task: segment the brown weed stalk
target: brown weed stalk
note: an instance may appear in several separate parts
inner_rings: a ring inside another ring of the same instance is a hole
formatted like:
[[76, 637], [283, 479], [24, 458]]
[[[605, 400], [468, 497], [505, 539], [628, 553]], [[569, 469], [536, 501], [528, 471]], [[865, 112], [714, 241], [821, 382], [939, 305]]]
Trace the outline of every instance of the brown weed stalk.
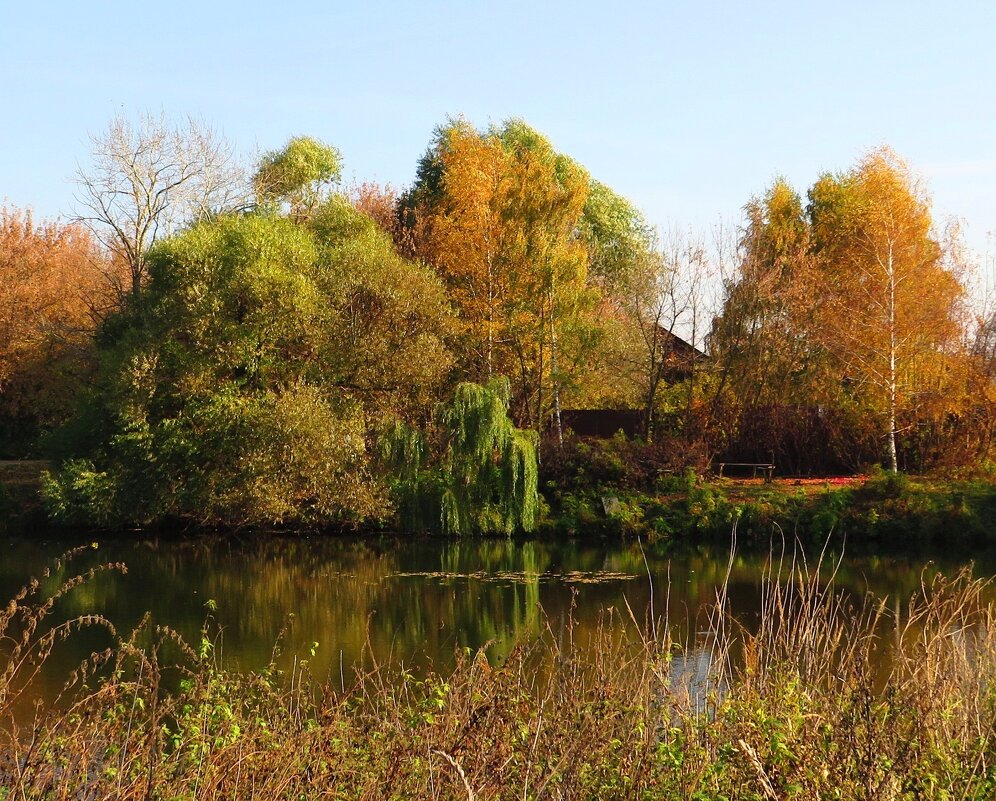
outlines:
[[825, 565], [773, 559], [757, 625], [736, 619], [722, 590], [701, 634], [679, 644], [670, 639], [664, 591], [657, 594], [665, 612], [660, 619], [610, 612], [582, 643], [571, 624], [520, 644], [503, 664], [492, 664], [484, 652], [459, 651], [453, 671], [423, 675], [377, 663], [324, 684], [311, 676], [305, 660], [295, 660], [290, 669], [240, 673], [222, 670], [208, 626], [199, 645], [182, 647], [184, 679], [177, 690], [163, 690], [161, 645], [180, 638], [166, 629], [154, 630], [153, 645], [139, 648], [137, 629], [101, 658], [110, 668], [70, 702], [40, 710], [28, 729], [5, 723], [0, 760], [0, 799], [445, 799], [469, 801], [488, 799], [988, 799], [996, 794], [996, 627], [985, 585], [965, 571], [951, 578], [926, 579], [915, 597], [904, 603], [846, 596], [820, 574]]

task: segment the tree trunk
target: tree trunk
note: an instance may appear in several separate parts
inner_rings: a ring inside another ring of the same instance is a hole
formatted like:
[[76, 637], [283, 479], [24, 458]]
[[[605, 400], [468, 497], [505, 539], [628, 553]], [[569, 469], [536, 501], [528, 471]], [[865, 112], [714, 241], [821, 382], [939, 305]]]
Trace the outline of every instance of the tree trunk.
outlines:
[[650, 443], [653, 438], [653, 416], [657, 392], [661, 381], [663, 360], [660, 356], [661, 347], [659, 328], [655, 320], [650, 347], [647, 392], [643, 417], [643, 423], [645, 442]]
[[644, 416], [643, 424], [645, 440], [648, 444], [652, 442], [653, 436], [653, 417], [654, 401], [657, 389], [657, 382], [652, 380], [647, 396], [646, 403], [643, 418]]
[[488, 295], [486, 360], [486, 373], [489, 381], [492, 377], [493, 365], [493, 342], [494, 308], [493, 268], [491, 256], [487, 255]]
[[542, 442], [543, 396], [544, 345], [544, 338], [543, 333], [545, 326], [544, 316], [541, 310], [539, 346], [537, 386], [536, 427], [537, 434]]
[[896, 281], [892, 247], [890, 243], [888, 259], [889, 301], [888, 311], [889, 317], [889, 383], [888, 387], [889, 397], [889, 421], [888, 444], [890, 470], [895, 473], [898, 469], [896, 442], [896, 414], [897, 392], [896, 349]]
[[559, 390], [559, 383], [557, 379], [556, 348], [556, 335], [553, 308], [553, 299], [551, 294], [550, 302], [551, 306], [550, 323], [551, 349], [551, 370], [553, 385], [554, 411], [554, 418], [557, 437], [559, 446], [563, 447], [563, 436]]

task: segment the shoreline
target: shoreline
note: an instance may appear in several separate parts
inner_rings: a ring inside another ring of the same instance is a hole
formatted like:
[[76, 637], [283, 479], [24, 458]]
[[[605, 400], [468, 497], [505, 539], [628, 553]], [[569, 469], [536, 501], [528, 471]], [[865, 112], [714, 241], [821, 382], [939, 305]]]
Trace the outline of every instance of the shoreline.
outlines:
[[[509, 534], [512, 539], [552, 540], [565, 539], [639, 538], [652, 542], [691, 543], [728, 536], [732, 529], [747, 539], [764, 539], [779, 530], [808, 542], [837, 541], [856, 536], [876, 541], [907, 538], [975, 543], [996, 540], [996, 480], [915, 476], [878, 472], [869, 476], [779, 477], [773, 480], [701, 477], [689, 473], [667, 477], [656, 490], [588, 484], [569, 486], [549, 482], [542, 492], [545, 509], [534, 531]], [[440, 535], [412, 535], [393, 525], [352, 525], [245, 527], [206, 524], [182, 519], [163, 520], [147, 526], [110, 528], [58, 525], [46, 519], [39, 495], [40, 476], [51, 464], [43, 460], [0, 461], [0, 533], [21, 537], [41, 528], [52, 539], [96, 534], [123, 538], [146, 536], [179, 539], [205, 536], [348, 537], [368, 539]], [[443, 539], [478, 537], [505, 539], [505, 535], [462, 535]]]

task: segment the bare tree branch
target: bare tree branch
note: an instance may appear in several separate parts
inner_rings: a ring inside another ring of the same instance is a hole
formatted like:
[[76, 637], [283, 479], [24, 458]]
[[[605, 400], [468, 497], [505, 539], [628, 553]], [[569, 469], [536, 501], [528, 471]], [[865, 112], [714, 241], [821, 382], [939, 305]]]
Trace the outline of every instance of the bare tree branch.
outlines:
[[78, 168], [76, 179], [76, 219], [88, 227], [109, 252], [127, 265], [131, 276], [131, 294], [140, 294], [147, 273], [146, 256], [148, 248], [158, 239], [171, 235], [180, 227], [200, 218], [244, 207], [249, 196], [246, 177], [235, 159], [232, 146], [212, 129], [190, 117], [177, 126], [160, 116], [144, 115], [136, 124], [123, 117], [115, 117], [104, 132], [91, 136], [93, 159], [89, 169]]

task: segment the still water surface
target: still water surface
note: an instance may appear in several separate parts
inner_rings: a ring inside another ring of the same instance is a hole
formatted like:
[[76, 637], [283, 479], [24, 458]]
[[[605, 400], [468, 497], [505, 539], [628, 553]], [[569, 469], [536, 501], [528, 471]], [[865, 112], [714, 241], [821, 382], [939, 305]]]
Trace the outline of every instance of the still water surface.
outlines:
[[[245, 670], [266, 666], [281, 635], [283, 659], [306, 655], [318, 644], [310, 663], [315, 676], [335, 678], [372, 659], [446, 670], [458, 647], [487, 648], [491, 659], [501, 659], [518, 639], [533, 636], [548, 628], [557, 635], [572, 621], [574, 639], [586, 637], [611, 610], [628, 615], [627, 604], [641, 620], [652, 606], [657, 617], [666, 614], [679, 641], [701, 644], [708, 611], [729, 570], [728, 595], [731, 612], [749, 624], [758, 611], [770, 548], [739, 548], [731, 559], [728, 543], [675, 548], [595, 541], [548, 542], [504, 540], [265, 538], [179, 540], [135, 538], [102, 540], [93, 549], [89, 540], [0, 540], [0, 606], [65, 548], [84, 542], [88, 547], [59, 575], [64, 578], [103, 562], [124, 562], [128, 573], [104, 572], [69, 593], [57, 606], [56, 619], [95, 612], [106, 616], [124, 633], [149, 611], [152, 623], [172, 626], [192, 642], [197, 640], [210, 604], [221, 633], [220, 650], [224, 665]], [[868, 593], [905, 600], [920, 586], [925, 571], [951, 574], [971, 563], [977, 576], [996, 575], [996, 552], [968, 553], [919, 547], [875, 553], [849, 548], [845, 554], [828, 554], [827, 561], [840, 558], [835, 584], [857, 597]], [[60, 645], [35, 691], [40, 697], [54, 697], [67, 673], [93, 651], [110, 644], [105, 633], [90, 630]]]

